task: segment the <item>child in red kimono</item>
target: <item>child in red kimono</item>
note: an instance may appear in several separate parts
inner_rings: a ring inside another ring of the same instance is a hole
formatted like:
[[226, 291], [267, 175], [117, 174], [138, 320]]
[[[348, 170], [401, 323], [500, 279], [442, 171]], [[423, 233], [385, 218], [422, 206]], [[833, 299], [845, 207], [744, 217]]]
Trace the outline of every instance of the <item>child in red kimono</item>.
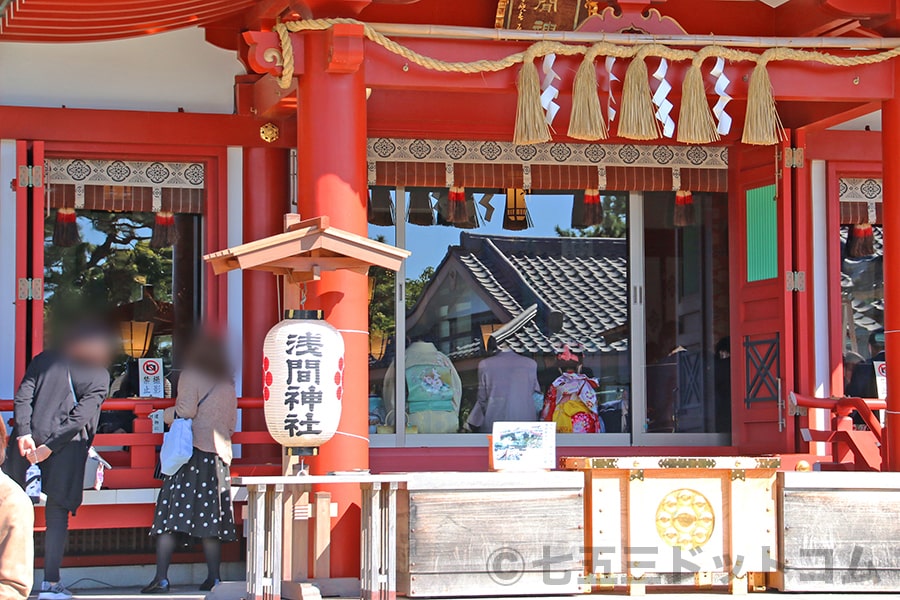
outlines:
[[599, 386], [598, 381], [589, 377], [581, 372], [583, 361], [583, 352], [572, 350], [567, 344], [556, 358], [561, 375], [551, 384], [546, 393], [541, 418], [542, 420], [555, 422], [559, 433], [601, 433], [606, 431], [603, 422], [599, 417], [596, 391]]

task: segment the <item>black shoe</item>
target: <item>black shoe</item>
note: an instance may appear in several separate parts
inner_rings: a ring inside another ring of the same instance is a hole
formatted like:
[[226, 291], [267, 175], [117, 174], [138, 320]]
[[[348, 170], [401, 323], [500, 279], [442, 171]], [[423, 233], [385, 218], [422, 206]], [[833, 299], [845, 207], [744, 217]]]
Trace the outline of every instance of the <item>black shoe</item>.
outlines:
[[140, 591], [143, 594], [168, 594], [170, 590], [169, 581], [166, 579], [160, 581], [155, 579]]
[[215, 586], [222, 582], [218, 579], [214, 579], [212, 580], [208, 579], [202, 583], [198, 590], [205, 592], [212, 591]]

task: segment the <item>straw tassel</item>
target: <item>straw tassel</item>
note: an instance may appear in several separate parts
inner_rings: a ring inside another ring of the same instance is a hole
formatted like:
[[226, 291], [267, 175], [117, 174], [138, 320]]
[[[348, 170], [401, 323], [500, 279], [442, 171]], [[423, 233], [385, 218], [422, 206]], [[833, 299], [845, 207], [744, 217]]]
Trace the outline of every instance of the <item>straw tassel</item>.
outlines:
[[81, 242], [76, 220], [77, 216], [74, 208], [63, 207], [58, 210], [56, 215], [52, 240], [54, 245], [60, 247], [71, 247]]
[[608, 129], [602, 113], [603, 113], [598, 93], [598, 84], [594, 62], [597, 53], [593, 48], [586, 53], [585, 57], [576, 73], [573, 85], [572, 109], [568, 134], [570, 138], [592, 141], [608, 138]]
[[156, 213], [153, 230], [150, 242], [150, 247], [154, 249], [160, 249], [174, 246], [176, 239], [174, 213], [169, 211], [161, 211]]
[[531, 55], [527, 55], [519, 72], [517, 81], [518, 99], [515, 128], [513, 142], [518, 145], [526, 145], [550, 141], [551, 137], [544, 110], [541, 104], [541, 95], [540, 80], [538, 70]]
[[642, 49], [637, 52], [627, 70], [624, 80], [622, 96], [622, 114], [618, 129], [618, 136], [636, 140], [653, 140], [661, 137], [660, 125], [655, 115], [655, 108], [653, 103], [647, 66], [644, 59], [646, 51]]
[[674, 219], [673, 220], [675, 227], [686, 227], [694, 224], [694, 208], [692, 192], [680, 190], [676, 192], [675, 197]]
[[683, 82], [681, 105], [679, 113], [677, 136], [677, 142], [692, 144], [705, 144], [715, 142], [720, 140], [713, 114], [707, 101], [705, 88], [701, 69], [702, 59], [692, 61]]
[[850, 227], [846, 252], [848, 257], [853, 258], [863, 258], [875, 255], [873, 226], [869, 223], [863, 224], [855, 224]]
[[773, 145], [784, 139], [784, 129], [776, 108], [772, 85], [767, 69], [770, 54], [768, 50], [762, 54], [750, 76], [746, 113], [742, 142], [746, 144], [759, 145]]

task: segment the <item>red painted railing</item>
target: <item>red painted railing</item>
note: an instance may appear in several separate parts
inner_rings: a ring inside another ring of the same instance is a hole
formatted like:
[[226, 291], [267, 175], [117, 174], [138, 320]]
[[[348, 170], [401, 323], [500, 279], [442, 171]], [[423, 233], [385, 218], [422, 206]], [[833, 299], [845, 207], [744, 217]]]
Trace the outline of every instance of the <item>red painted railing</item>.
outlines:
[[[103, 451], [102, 455], [114, 468], [105, 473], [104, 489], [132, 489], [158, 487], [160, 482], [153, 477], [158, 455], [158, 447], [162, 444], [163, 434], [152, 432], [152, 422], [148, 415], [157, 410], [174, 406], [175, 399], [135, 398], [107, 399], [103, 404], [103, 411], [134, 411], [133, 433], [117, 433], [99, 434], [95, 437], [94, 446], [101, 448], [123, 448], [123, 450]], [[272, 452], [262, 452], [264, 459], [255, 458], [251, 461], [237, 457], [232, 464], [233, 475], [281, 474], [280, 448], [267, 431], [248, 431], [242, 430], [235, 433], [232, 439], [233, 444], [243, 446], [264, 446]], [[259, 398], [240, 398], [237, 407], [243, 411], [263, 409], [263, 400]], [[13, 411], [13, 403], [9, 400], [0, 401], [0, 411]]]
[[[823, 470], [850, 470], [873, 471], [881, 470], [886, 451], [887, 438], [883, 436], [881, 424], [873, 411], [886, 409], [885, 400], [865, 399], [856, 397], [820, 398], [796, 394], [791, 392], [791, 401], [798, 407], [830, 410], [832, 416], [830, 430], [820, 430], [804, 429], [802, 433], [804, 441], [830, 443], [832, 450], [832, 462], [819, 464]], [[855, 410], [869, 429], [865, 430], [855, 430], [852, 415]]]

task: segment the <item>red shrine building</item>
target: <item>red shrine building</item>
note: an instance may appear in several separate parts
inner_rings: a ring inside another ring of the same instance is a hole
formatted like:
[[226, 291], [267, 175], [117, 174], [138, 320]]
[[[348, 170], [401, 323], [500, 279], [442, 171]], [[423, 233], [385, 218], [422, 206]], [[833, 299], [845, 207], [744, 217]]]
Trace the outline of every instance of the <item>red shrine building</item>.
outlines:
[[[72, 536], [79, 565], [130, 564], [152, 551], [144, 531], [152, 517], [156, 434], [148, 415], [172, 399], [142, 397], [134, 358], [161, 357], [166, 375], [178, 375], [180, 343], [201, 323], [227, 333], [232, 346], [241, 411], [235, 474], [280, 474], [281, 452], [264, 429], [261, 354], [264, 336], [286, 308], [319, 309], [343, 335], [346, 347], [341, 432], [310, 461], [313, 471], [486, 471], [488, 429], [471, 417], [479, 399], [479, 366], [494, 345], [537, 362], [535, 413], [559, 372], [555, 357], [567, 348], [582, 357], [582, 370], [596, 379], [597, 424], [557, 436], [559, 456], [691, 456], [778, 454], [789, 469], [801, 458], [828, 468], [900, 469], [900, 400], [887, 378], [887, 401], [858, 405], [839, 400], [857, 363], [884, 365], [880, 351], [900, 356], [900, 286], [886, 275], [900, 266], [900, 170], [900, 70], [897, 54], [900, 11], [888, 0], [336, 0], [0, 1], [0, 323], [0, 396], [6, 411], [25, 367], [67, 319], [104, 306], [134, 338], [112, 373], [114, 384], [96, 444], [113, 465], [102, 491], [89, 494], [72, 527], [107, 537]], [[217, 277], [202, 256], [285, 231], [285, 213], [327, 218], [331, 226], [410, 251], [399, 273], [381, 270], [324, 272], [289, 295], [279, 274], [236, 271]], [[337, 490], [331, 573], [345, 576], [357, 569], [358, 496]], [[848, 421], [852, 404], [868, 425], [857, 432]], [[868, 408], [886, 408], [884, 434]]]

